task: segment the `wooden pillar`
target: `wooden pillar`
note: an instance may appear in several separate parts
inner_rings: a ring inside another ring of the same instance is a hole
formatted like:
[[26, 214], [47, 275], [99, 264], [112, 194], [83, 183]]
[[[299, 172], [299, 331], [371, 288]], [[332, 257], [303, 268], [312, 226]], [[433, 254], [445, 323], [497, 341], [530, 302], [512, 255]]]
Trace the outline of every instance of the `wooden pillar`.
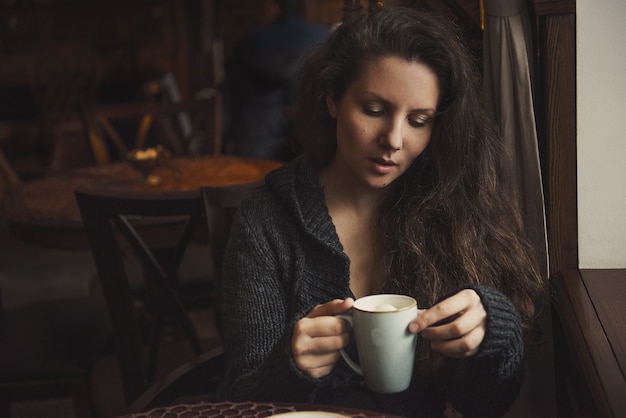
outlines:
[[[539, 105], [538, 130], [546, 194], [546, 207], [550, 271], [554, 284], [559, 281], [554, 279], [565, 272], [578, 270], [577, 171], [576, 138], [576, 55], [575, 0], [531, 0], [536, 18], [537, 56], [539, 81], [536, 99]], [[580, 416], [574, 414], [578, 399], [583, 399], [581, 392], [572, 390], [572, 365], [577, 363], [572, 357], [569, 343], [563, 331], [562, 311], [557, 300], [552, 314], [555, 375], [555, 386], [558, 416]], [[559, 298], [557, 287], [553, 289], [555, 297]]]
[[539, 124], [539, 140], [542, 145], [546, 196], [548, 240], [551, 274], [578, 267], [577, 183], [576, 150], [576, 121], [575, 0], [532, 0], [535, 15], [537, 19], [537, 37], [540, 78], [540, 85], [537, 90], [540, 113]]

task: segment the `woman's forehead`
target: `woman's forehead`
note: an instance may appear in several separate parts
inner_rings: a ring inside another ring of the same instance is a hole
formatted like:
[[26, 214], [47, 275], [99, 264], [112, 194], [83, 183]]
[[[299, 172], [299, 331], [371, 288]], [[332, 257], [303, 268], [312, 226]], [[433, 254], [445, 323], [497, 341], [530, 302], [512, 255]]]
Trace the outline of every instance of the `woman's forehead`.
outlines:
[[440, 94], [438, 77], [426, 64], [415, 61], [408, 61], [402, 58], [390, 56], [367, 60], [361, 64], [361, 70], [354, 80], [348, 85], [348, 89], [353, 93], [357, 91], [361, 94], [368, 94], [391, 100], [395, 98], [405, 101], [410, 100], [417, 108], [435, 108]]

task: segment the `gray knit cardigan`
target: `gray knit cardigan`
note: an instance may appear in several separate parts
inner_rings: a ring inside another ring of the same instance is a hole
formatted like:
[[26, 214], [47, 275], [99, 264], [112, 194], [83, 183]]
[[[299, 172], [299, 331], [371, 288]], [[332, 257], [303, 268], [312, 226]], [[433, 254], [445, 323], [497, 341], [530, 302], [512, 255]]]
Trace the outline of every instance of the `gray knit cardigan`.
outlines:
[[[328, 376], [318, 379], [310, 378], [295, 367], [290, 347], [293, 325], [315, 306], [337, 298], [354, 297], [349, 287], [349, 259], [344, 252], [327, 209], [316, 171], [303, 159], [298, 159], [267, 175], [265, 187], [243, 203], [235, 219], [224, 262], [222, 294], [227, 370], [220, 387], [219, 397], [232, 400], [334, 403], [353, 393], [366, 392], [360, 379], [342, 359]], [[467, 359], [446, 359], [436, 376], [419, 374], [417, 366], [411, 387], [404, 392], [393, 395], [367, 394], [379, 410], [404, 416], [441, 416], [446, 401], [465, 416], [488, 417], [502, 415], [509, 409], [520, 388], [523, 368], [523, 350], [522, 333], [518, 314], [509, 299], [497, 290], [484, 286], [469, 286], [478, 293], [487, 312], [487, 332], [477, 354]]]

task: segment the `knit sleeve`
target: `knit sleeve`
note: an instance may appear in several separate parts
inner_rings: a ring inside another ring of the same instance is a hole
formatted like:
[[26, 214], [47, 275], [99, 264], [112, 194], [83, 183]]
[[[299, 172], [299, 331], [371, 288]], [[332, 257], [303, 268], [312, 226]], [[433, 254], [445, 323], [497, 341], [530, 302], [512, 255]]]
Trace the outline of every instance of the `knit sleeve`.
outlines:
[[313, 398], [319, 382], [307, 376], [296, 368], [290, 351], [291, 329], [291, 320], [288, 316], [289, 296], [279, 277], [277, 254], [262, 226], [262, 222], [251, 222], [250, 219], [260, 219], [248, 206], [247, 210], [243, 206], [233, 225], [224, 261], [223, 276], [221, 285], [225, 344], [227, 359], [226, 373], [221, 382], [219, 394], [222, 398], [230, 400], [250, 400], [295, 401], [308, 402]]
[[486, 333], [477, 353], [472, 357], [461, 359], [447, 358], [437, 373], [436, 383], [428, 380], [420, 386], [419, 379], [414, 377], [411, 388], [402, 393], [390, 395], [374, 395], [376, 402], [386, 411], [408, 417], [442, 416], [446, 401], [465, 418], [478, 417], [482, 418], [501, 417], [510, 409], [521, 387], [523, 372], [523, 358], [524, 350], [520, 318], [513, 304], [505, 295], [490, 287], [478, 285], [467, 287], [477, 292], [487, 313]]
[[490, 287], [479, 285], [471, 288], [477, 292], [487, 313], [486, 334], [476, 355], [466, 359], [451, 359], [452, 372], [448, 383], [447, 398], [454, 408], [462, 413], [464, 417], [496, 417], [504, 415], [512, 405], [521, 387], [523, 372], [523, 361], [524, 349], [520, 317], [511, 301], [505, 295]]

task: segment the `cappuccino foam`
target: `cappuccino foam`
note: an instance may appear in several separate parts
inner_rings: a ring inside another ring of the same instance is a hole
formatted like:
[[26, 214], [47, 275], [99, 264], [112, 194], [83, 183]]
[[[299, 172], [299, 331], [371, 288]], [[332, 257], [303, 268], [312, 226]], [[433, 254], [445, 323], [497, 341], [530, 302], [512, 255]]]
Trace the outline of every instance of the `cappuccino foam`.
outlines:
[[374, 312], [388, 312], [397, 311], [397, 308], [394, 306], [390, 304], [381, 304], [379, 305], [378, 305], [371, 310]]

